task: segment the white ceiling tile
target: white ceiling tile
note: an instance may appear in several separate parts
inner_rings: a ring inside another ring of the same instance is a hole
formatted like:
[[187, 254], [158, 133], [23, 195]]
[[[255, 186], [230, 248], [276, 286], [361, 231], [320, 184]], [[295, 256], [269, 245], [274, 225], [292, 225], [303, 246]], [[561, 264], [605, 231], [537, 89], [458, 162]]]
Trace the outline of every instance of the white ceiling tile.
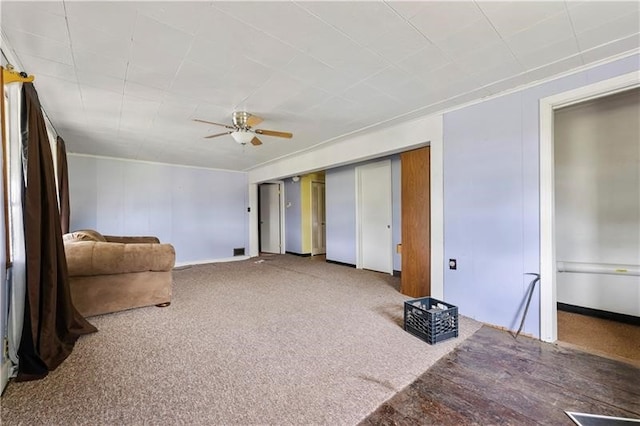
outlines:
[[30, 69], [38, 70], [38, 76], [45, 75], [77, 83], [76, 74], [72, 65], [64, 64], [59, 62], [41, 58], [24, 53], [20, 55], [20, 60], [25, 68], [25, 72], [29, 73]]
[[168, 89], [170, 86], [175, 76], [175, 72], [160, 72], [153, 68], [145, 68], [129, 64], [126, 76], [127, 81], [136, 83], [160, 89]]
[[[261, 2], [260, 7], [256, 7], [257, 3], [251, 2], [213, 2], [213, 8], [221, 10], [237, 19], [279, 39], [293, 45], [303, 44], [307, 37], [326, 29], [327, 25], [293, 2]], [[208, 18], [217, 23], [221, 18], [217, 16]], [[205, 21], [202, 31], [206, 31], [208, 23]], [[223, 20], [228, 19], [223, 16]]]
[[445, 52], [451, 55], [457, 55], [466, 53], [485, 46], [498, 43], [501, 39], [491, 25], [486, 19], [483, 18], [461, 29], [453, 35], [442, 40], [437, 41], [434, 43]]
[[163, 48], [159, 45], [155, 46], [144, 45], [143, 43], [137, 43], [133, 42], [129, 64], [138, 67], [146, 69], [151, 69], [160, 74], [175, 74], [179, 67], [183, 59], [184, 51], [175, 51], [171, 52]]
[[589, 1], [587, 2], [580, 2], [572, 5], [572, 2], [569, 2], [570, 7], [569, 11], [576, 33], [582, 33], [592, 28], [602, 26], [604, 23], [615, 20], [624, 16], [632, 15], [636, 17], [640, 14], [640, 2], [636, 1]]
[[149, 1], [143, 1], [130, 4], [137, 9], [139, 13], [152, 18], [159, 22], [170, 26], [188, 34], [195, 34], [200, 25], [205, 13], [211, 8], [211, 3], [202, 1], [198, 2], [192, 1], [188, 3], [181, 1], [163, 1], [159, 2]]
[[[521, 65], [514, 60], [510, 60], [512, 61], [504, 63], [494, 67], [475, 72], [471, 75], [471, 81], [474, 81], [481, 86], [491, 84], [511, 76], [519, 74], [523, 72]], [[467, 87], [464, 91], [471, 90], [471, 87]]]
[[366, 45], [368, 48], [377, 53], [390, 62], [397, 62], [413, 54], [430, 45], [423, 35], [417, 31], [414, 27], [403, 22], [401, 25], [397, 25], [386, 32], [380, 33], [369, 40]]
[[60, 110], [71, 105], [82, 106], [79, 87], [77, 83], [64, 80], [44, 75], [37, 75], [34, 81], [34, 85], [39, 94], [40, 101], [45, 109], [50, 108]]
[[123, 102], [123, 97], [121, 93], [120, 94], [106, 90], [84, 86], [81, 90], [81, 94], [86, 115], [95, 111], [105, 115], [113, 116], [117, 118], [120, 114], [121, 106]]
[[438, 87], [459, 81], [463, 81], [469, 77], [471, 70], [466, 70], [453, 63], [448, 63], [440, 67], [418, 75], [416, 77], [427, 84], [429, 87], [434, 89]]
[[138, 15], [133, 36], [133, 45], [139, 47], [158, 47], [171, 56], [184, 56], [180, 52], [185, 52], [190, 45], [194, 35], [189, 34], [157, 21], [144, 15]]
[[331, 96], [328, 92], [314, 87], [306, 87], [305, 89], [286, 99], [283, 103], [279, 105], [278, 110], [285, 111], [292, 113], [302, 113], [306, 111], [310, 108], [322, 102]]
[[551, 63], [564, 58], [578, 54], [579, 52], [578, 46], [575, 38], [572, 37], [567, 39], [558, 41], [536, 50], [517, 55], [518, 59], [526, 69], [531, 69]]
[[340, 92], [355, 82], [344, 78], [342, 75], [320, 61], [307, 55], [300, 54], [284, 67], [282, 69], [288, 74], [311, 85], [333, 93]]
[[234, 48], [239, 50], [242, 55], [254, 61], [269, 67], [277, 68], [287, 64], [291, 60], [298, 54], [297, 50], [291, 46], [267, 34], [256, 31], [246, 35], [246, 38], [242, 44], [233, 46]]
[[385, 97], [390, 99], [388, 96], [379, 90], [364, 82], [361, 82], [357, 84], [350, 87], [343, 92], [340, 96], [343, 98], [356, 103], [361, 104], [377, 103], [380, 99]]
[[223, 43], [213, 43], [209, 39], [202, 36], [196, 36], [186, 58], [188, 61], [196, 63], [206, 67], [211, 71], [211, 78], [221, 77], [230, 71], [238, 61], [243, 59], [243, 52], [234, 48], [232, 45]]
[[124, 84], [124, 80], [93, 72], [77, 70], [77, 76], [79, 84], [83, 87], [84, 86], [106, 90], [122, 95]]
[[74, 60], [77, 70], [101, 74], [119, 79], [124, 80], [127, 70], [127, 60], [125, 59], [112, 58], [104, 56], [88, 51], [76, 49], [74, 52]]
[[585, 31], [576, 34], [579, 46], [581, 50], [586, 50], [600, 45], [605, 44], [617, 39], [625, 38], [629, 36], [640, 32], [640, 14], [630, 14], [614, 20], [606, 22], [598, 26], [593, 27]]
[[393, 9], [400, 15], [405, 19], [409, 20], [420, 13], [428, 7], [428, 2], [414, 1], [391, 1], [389, 2], [385, 2], [387, 6]]
[[71, 21], [76, 20], [94, 28], [127, 37], [132, 37], [138, 11], [127, 2], [121, 1], [66, 1], [65, 4], [68, 19]]
[[454, 57], [454, 62], [462, 68], [472, 72], [496, 67], [501, 64], [511, 62], [515, 59], [509, 48], [503, 41], [499, 40], [499, 41], [484, 46], [462, 55]]
[[307, 38], [303, 49], [305, 53], [318, 59], [324, 63], [339, 71], [358, 72], [363, 69], [372, 74], [389, 65], [384, 59], [372, 52], [366, 49], [339, 32], [334, 30], [327, 26], [325, 30], [309, 36]]
[[404, 59], [398, 63], [398, 67], [399, 67], [410, 73], [419, 74], [441, 67], [450, 62], [449, 60], [442, 52], [439, 48], [433, 45], [429, 45], [414, 54]]
[[257, 113], [261, 111], [271, 111], [289, 98], [304, 90], [307, 87], [299, 80], [284, 74], [279, 73], [274, 75], [267, 81], [254, 91], [243, 103], [241, 108]]
[[6, 32], [10, 45], [19, 55], [23, 53], [42, 58], [66, 64], [72, 65], [73, 61], [70, 47], [68, 43], [62, 43], [42, 37], [7, 28]]
[[2, 28], [9, 28], [23, 32], [32, 34], [47, 38], [62, 43], [69, 43], [68, 33], [64, 16], [57, 14], [48, 13], [37, 7], [30, 2], [9, 2], [3, 1], [1, 6], [3, 14], [11, 15], [11, 19], [2, 19]]
[[426, 36], [433, 42], [445, 39], [455, 34], [465, 27], [484, 18], [483, 14], [474, 2], [456, 2], [434, 1], [432, 2], [425, 2], [425, 7], [418, 14], [411, 18], [411, 22]]
[[163, 101], [166, 93], [166, 91], [145, 85], [129, 81], [124, 82], [124, 95], [157, 102]]
[[[393, 29], [404, 23], [404, 19], [399, 16], [385, 4], [381, 2], [325, 2], [311, 1], [298, 4], [303, 8], [308, 10], [313, 14], [345, 34], [352, 39], [363, 45], [368, 45], [370, 40], [376, 38], [382, 33], [388, 33]], [[371, 25], [371, 22], [375, 22], [379, 25]]]
[[398, 68], [394, 67], [390, 67], [365, 80], [366, 84], [391, 97], [398, 100], [415, 97], [421, 91], [427, 90], [427, 85], [416, 80], [409, 74]]
[[564, 11], [565, 6], [563, 1], [481, 1], [477, 3], [502, 37], [506, 38], [529, 27], [546, 18]]
[[507, 43], [513, 50], [515, 54], [520, 54], [536, 50], [541, 46], [548, 45], [558, 40], [562, 40], [567, 39], [573, 36], [573, 31], [567, 12], [562, 12], [546, 19], [527, 29], [517, 33], [506, 39]]
[[357, 112], [358, 108], [357, 104], [340, 97], [331, 97], [316, 105], [307, 111], [308, 113], [314, 116], [319, 123], [326, 122], [332, 122], [335, 124], [347, 122], [351, 114]]
[[85, 24], [85, 22], [77, 19], [69, 19], [69, 30], [71, 35], [71, 39], [74, 49], [79, 49], [101, 55], [121, 59], [128, 59], [130, 54], [131, 44], [132, 44], [130, 35], [101, 30]]
[[215, 99], [221, 102], [225, 102], [221, 94], [217, 89], [217, 84], [224, 84], [224, 80], [215, 77], [215, 73], [208, 68], [194, 62], [184, 61], [171, 86], [171, 91], [178, 95], [188, 97], [195, 99], [208, 99], [211, 101]]

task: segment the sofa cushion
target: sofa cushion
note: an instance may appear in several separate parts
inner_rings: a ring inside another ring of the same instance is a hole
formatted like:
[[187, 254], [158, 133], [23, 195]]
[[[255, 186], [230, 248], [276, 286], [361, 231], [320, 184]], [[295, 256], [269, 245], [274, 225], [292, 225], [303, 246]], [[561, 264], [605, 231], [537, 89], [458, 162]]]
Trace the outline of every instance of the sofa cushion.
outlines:
[[95, 230], [91, 230], [87, 229], [88, 230], [81, 230], [75, 231], [71, 233], [66, 234], [62, 237], [64, 242], [84, 241], [107, 242], [104, 236]]
[[81, 276], [104, 275], [152, 271], [171, 271], [175, 263], [175, 252], [172, 244], [138, 243], [131, 244], [89, 241], [79, 241], [65, 244], [65, 252], [70, 276]]

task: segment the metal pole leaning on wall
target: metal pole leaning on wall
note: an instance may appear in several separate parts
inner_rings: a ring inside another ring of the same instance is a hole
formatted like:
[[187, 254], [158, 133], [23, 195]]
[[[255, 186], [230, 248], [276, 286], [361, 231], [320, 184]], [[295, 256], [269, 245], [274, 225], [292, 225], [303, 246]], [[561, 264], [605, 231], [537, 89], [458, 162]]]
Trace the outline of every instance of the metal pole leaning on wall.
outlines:
[[523, 328], [526, 317], [535, 287], [535, 285], [540, 279], [540, 274], [536, 273], [525, 273], [525, 275], [533, 275], [534, 277], [529, 286], [529, 290], [525, 307], [521, 321], [518, 329], [514, 337], [517, 339]]

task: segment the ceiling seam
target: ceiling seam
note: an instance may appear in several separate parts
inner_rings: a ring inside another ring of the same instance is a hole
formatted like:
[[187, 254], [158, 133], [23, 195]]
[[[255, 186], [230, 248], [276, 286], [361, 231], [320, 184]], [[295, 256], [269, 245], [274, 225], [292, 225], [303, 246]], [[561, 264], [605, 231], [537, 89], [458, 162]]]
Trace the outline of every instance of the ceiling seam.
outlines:
[[73, 68], [77, 86], [82, 104], [83, 112], [83, 120], [86, 126], [86, 116], [84, 113], [86, 109], [84, 97], [83, 92], [78, 76], [76, 60], [74, 52], [73, 45], [69, 23], [68, 11], [67, 10], [66, 0], [62, 0], [62, 5], [64, 10], [65, 26], [67, 31], [67, 35], [69, 40], [69, 45]]
[[511, 47], [507, 42], [502, 36], [502, 34], [498, 31], [493, 23], [478, 3], [477, 0], [474, 0], [473, 2], [480, 12], [485, 18], [494, 31], [507, 48], [509, 52], [513, 58], [520, 66], [522, 70], [526, 70], [526, 67], [524, 65], [513, 51]]
[[580, 54], [580, 60], [582, 65], [585, 65], [584, 58], [582, 54], [582, 50], [575, 30], [575, 26], [568, 6], [566, 0], [564, 0], [563, 3], [566, 13], [570, 23], [571, 29], [577, 49]]

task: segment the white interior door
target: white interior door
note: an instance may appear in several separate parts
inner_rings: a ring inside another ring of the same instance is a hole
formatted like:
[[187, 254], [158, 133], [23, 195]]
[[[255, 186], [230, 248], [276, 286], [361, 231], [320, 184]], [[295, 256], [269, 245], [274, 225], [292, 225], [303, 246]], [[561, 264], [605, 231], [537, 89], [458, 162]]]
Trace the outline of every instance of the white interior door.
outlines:
[[312, 182], [312, 255], [322, 254], [326, 253], [326, 236], [325, 203], [325, 184], [322, 182]]
[[261, 252], [272, 253], [280, 253], [281, 242], [280, 217], [280, 196], [279, 185], [275, 183], [268, 183], [259, 185], [260, 195], [259, 203], [260, 239]]
[[358, 238], [358, 268], [367, 269], [392, 274], [392, 232], [391, 228], [392, 218], [391, 167], [389, 160], [358, 167], [356, 171], [357, 183]]

